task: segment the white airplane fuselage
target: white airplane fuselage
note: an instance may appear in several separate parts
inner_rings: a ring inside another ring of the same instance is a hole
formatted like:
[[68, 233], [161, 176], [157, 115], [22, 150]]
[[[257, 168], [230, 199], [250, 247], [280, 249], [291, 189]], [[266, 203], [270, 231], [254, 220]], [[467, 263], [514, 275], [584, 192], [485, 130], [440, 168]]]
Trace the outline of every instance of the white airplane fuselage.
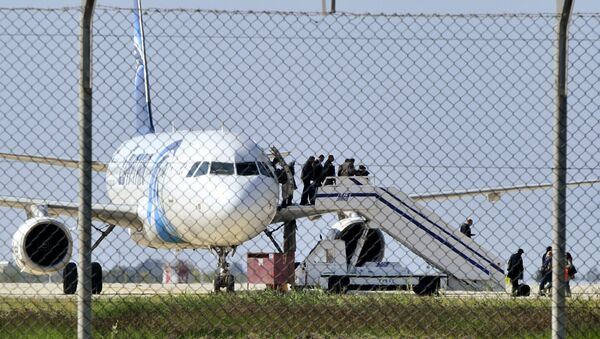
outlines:
[[144, 226], [143, 230], [130, 229], [131, 238], [141, 245], [159, 248], [203, 248], [217, 246], [236, 246], [260, 234], [274, 218], [278, 206], [279, 187], [269, 160], [262, 149], [248, 137], [222, 131], [190, 131], [167, 133], [149, 134], [133, 138], [120, 146], [108, 166], [107, 175], [107, 192], [113, 204], [137, 205], [137, 213]]

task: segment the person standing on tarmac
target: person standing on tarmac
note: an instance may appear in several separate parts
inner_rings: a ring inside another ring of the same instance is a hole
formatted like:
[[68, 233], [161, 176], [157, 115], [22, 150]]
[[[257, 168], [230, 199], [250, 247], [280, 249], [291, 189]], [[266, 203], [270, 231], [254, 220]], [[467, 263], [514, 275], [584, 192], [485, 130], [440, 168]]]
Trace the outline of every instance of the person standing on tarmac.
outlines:
[[548, 289], [552, 287], [552, 248], [545, 255], [543, 264], [541, 270], [542, 275], [542, 279], [539, 286], [539, 295], [541, 296], [545, 295], [545, 289]]
[[552, 251], [552, 246], [547, 246], [544, 253], [543, 252], [541, 264], [543, 267], [547, 254]]
[[573, 264], [573, 258], [570, 252], [566, 252], [566, 260], [564, 269], [565, 271], [565, 296], [567, 297], [571, 297], [571, 295], [570, 280], [574, 278], [576, 271], [575, 267]]
[[512, 254], [508, 262], [507, 273], [507, 277], [511, 279], [512, 287], [512, 295], [516, 297], [519, 284], [518, 280], [523, 279], [524, 268], [523, 264], [522, 255], [525, 251], [523, 249], [519, 249], [516, 253]]

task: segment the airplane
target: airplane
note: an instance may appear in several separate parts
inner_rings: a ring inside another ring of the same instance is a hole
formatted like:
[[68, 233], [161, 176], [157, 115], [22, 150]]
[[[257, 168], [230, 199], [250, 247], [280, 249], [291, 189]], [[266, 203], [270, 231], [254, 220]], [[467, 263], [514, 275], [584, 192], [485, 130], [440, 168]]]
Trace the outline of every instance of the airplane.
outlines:
[[[232, 292], [235, 278], [229, 273], [226, 257], [240, 244], [257, 236], [275, 219], [279, 196], [279, 185], [269, 155], [255, 142], [245, 135], [222, 130], [206, 131], [181, 131], [157, 133], [153, 124], [141, 0], [134, 0], [134, 42], [137, 67], [135, 77], [134, 110], [137, 135], [120, 145], [108, 164], [93, 161], [92, 170], [106, 173], [107, 194], [112, 203], [92, 205], [92, 218], [109, 225], [94, 245], [93, 250], [117, 226], [128, 228], [132, 240], [141, 246], [166, 249], [186, 249], [209, 248], [216, 252], [219, 260], [219, 273], [215, 279], [215, 291], [225, 288]], [[75, 203], [0, 196], [0, 206], [24, 209], [28, 218], [13, 235], [12, 250], [16, 263], [23, 272], [39, 275], [47, 274], [64, 269], [64, 294], [75, 294], [77, 277], [76, 264], [69, 262], [73, 243], [69, 230], [55, 215], [76, 216], [79, 206]], [[39, 156], [0, 153], [0, 159], [28, 162], [77, 169], [79, 161]], [[101, 292], [101, 265], [92, 263], [92, 293]]]
[[[97, 162], [92, 163], [92, 170], [106, 173], [107, 193], [111, 203], [93, 203], [92, 218], [109, 226], [94, 244], [93, 249], [117, 226], [127, 228], [131, 239], [140, 246], [165, 249], [211, 249], [218, 256], [218, 272], [214, 282], [214, 291], [219, 292], [222, 288], [233, 292], [235, 279], [228, 269], [227, 257], [241, 244], [266, 231], [268, 226], [275, 223], [288, 222], [301, 218], [341, 212], [339, 208], [319, 208], [312, 206], [293, 206], [278, 209], [280, 190], [274, 168], [266, 151], [246, 135], [223, 130], [156, 132], [153, 120], [142, 13], [141, 0], [134, 0], [134, 42], [137, 67], [135, 77], [134, 106], [136, 135], [119, 146], [108, 164]], [[13, 235], [12, 250], [16, 263], [22, 271], [38, 275], [43, 275], [63, 270], [63, 293], [74, 294], [78, 283], [76, 264], [70, 261], [73, 244], [70, 232], [57, 215], [77, 217], [78, 203], [14, 197], [0, 197], [0, 206], [24, 209], [27, 219]], [[551, 187], [551, 183], [434, 194], [409, 195], [415, 201], [486, 194], [492, 200], [497, 199], [501, 193]], [[0, 153], [0, 159], [72, 168], [79, 167], [78, 161], [41, 156]], [[100, 263], [92, 263], [92, 293], [99, 294], [102, 289], [102, 269]], [[573, 182], [568, 185], [593, 184], [597, 181]], [[291, 174], [283, 161], [285, 173]]]

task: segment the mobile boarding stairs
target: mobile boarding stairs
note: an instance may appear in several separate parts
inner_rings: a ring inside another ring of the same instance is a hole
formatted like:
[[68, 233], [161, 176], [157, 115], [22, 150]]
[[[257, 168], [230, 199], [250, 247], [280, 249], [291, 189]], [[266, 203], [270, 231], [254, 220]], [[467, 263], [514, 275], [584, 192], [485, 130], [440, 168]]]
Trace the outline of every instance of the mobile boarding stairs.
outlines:
[[[344, 211], [345, 216], [354, 215], [349, 218], [343, 218], [335, 224], [326, 239], [321, 240], [297, 268], [295, 273], [296, 287], [318, 286], [331, 288], [343, 280], [342, 286], [355, 285], [377, 286], [388, 285], [413, 285], [433, 277], [411, 276], [407, 269], [401, 267], [399, 263], [390, 263], [382, 262], [384, 245], [382, 231], [422, 258], [430, 265], [443, 273], [436, 278], [444, 280], [443, 287], [447, 290], [474, 291], [504, 291], [505, 274], [502, 268], [502, 260], [457, 229], [450, 226], [439, 216], [432, 211], [418, 204], [401, 191], [393, 188], [383, 188], [370, 185], [367, 177], [337, 177], [335, 185], [320, 187], [314, 206], [315, 210]], [[354, 240], [348, 237], [348, 232], [353, 224], [361, 227], [354, 231]]]

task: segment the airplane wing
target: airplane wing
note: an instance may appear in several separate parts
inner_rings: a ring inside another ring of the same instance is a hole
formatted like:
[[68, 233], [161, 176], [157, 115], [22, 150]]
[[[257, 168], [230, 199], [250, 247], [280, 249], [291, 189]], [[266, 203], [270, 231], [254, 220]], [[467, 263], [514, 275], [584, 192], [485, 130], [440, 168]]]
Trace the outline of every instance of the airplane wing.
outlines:
[[277, 211], [276, 215], [271, 223], [286, 222], [302, 218], [307, 217], [307, 218], [314, 217], [329, 213], [338, 212], [338, 209], [318, 209], [313, 206], [308, 205], [304, 206], [293, 205], [286, 208], [283, 208]]
[[[70, 168], [79, 168], [79, 161], [49, 157], [40, 156], [22, 155], [6, 153], [0, 153], [0, 159], [4, 159], [11, 160], [29, 162], [50, 165], [60, 166]], [[99, 162], [93, 161], [92, 164], [92, 169], [99, 172], [103, 172], [107, 170], [107, 165]]]
[[[543, 184], [525, 185], [477, 189], [469, 190], [448, 192], [436, 193], [417, 194], [409, 195], [410, 198], [416, 201], [423, 201], [442, 200], [454, 198], [469, 197], [480, 195], [485, 195], [490, 202], [497, 202], [500, 198], [501, 194], [505, 193], [522, 192], [540, 189], [547, 189], [552, 188], [553, 184], [551, 183], [545, 183]], [[600, 183], [600, 179], [593, 180], [579, 181], [567, 182], [566, 187], [575, 187]]]
[[[136, 213], [136, 206], [126, 205], [104, 204], [92, 204], [92, 218], [108, 224], [140, 229], [143, 226]], [[65, 215], [73, 217], [78, 217], [78, 204], [70, 202], [62, 202], [10, 197], [0, 197], [0, 207], [20, 208], [25, 210], [29, 215], [29, 208], [34, 205], [40, 205], [47, 206], [49, 215]]]

